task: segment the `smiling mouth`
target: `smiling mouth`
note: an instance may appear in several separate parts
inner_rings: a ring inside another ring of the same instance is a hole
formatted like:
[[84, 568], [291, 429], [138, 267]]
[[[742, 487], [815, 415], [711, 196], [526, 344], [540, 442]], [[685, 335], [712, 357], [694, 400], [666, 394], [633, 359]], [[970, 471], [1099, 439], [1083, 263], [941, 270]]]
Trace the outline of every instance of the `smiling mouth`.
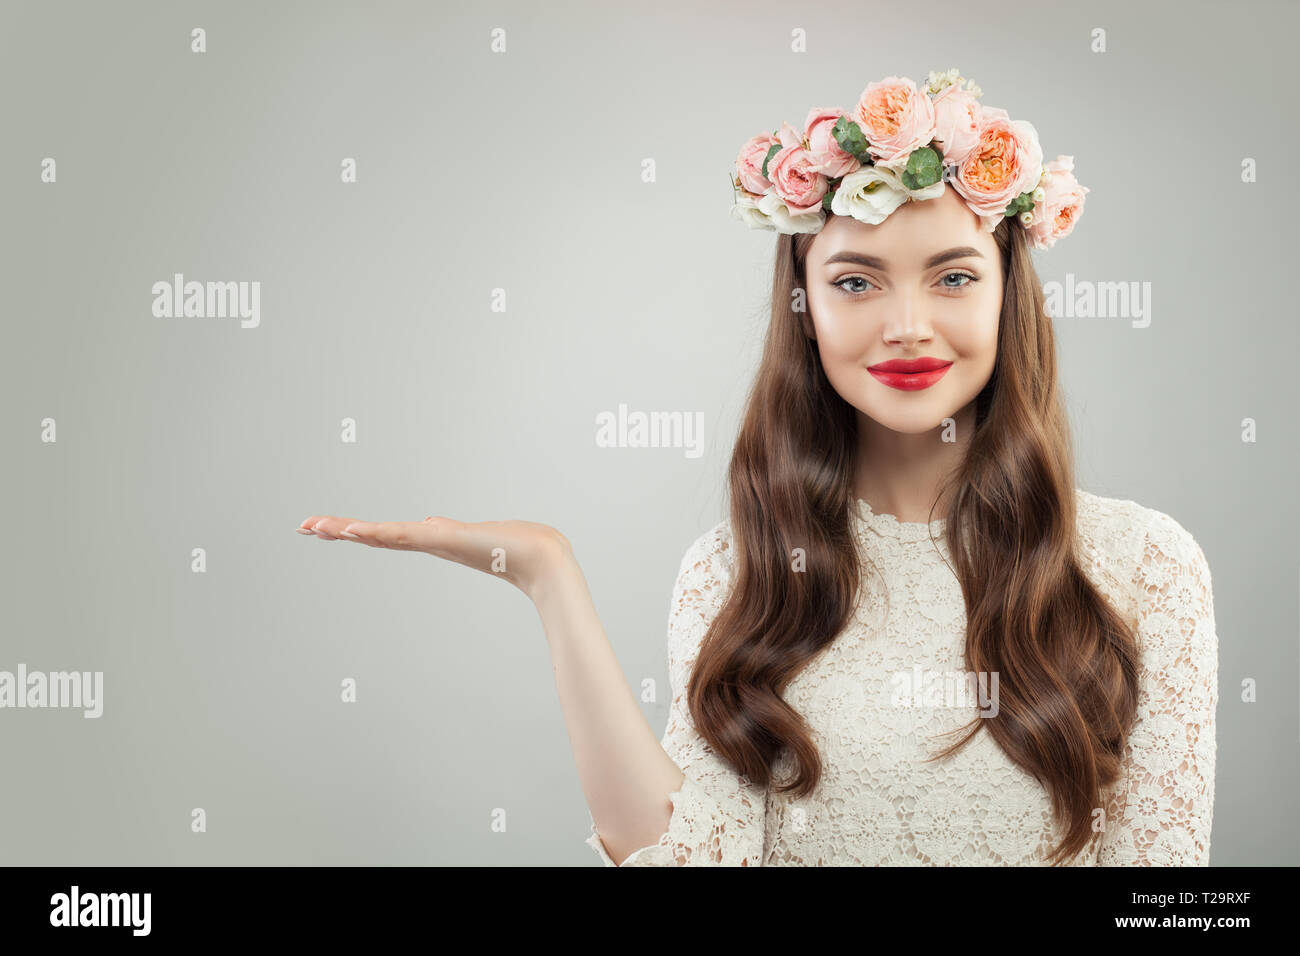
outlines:
[[920, 390], [930, 387], [940, 380], [952, 365], [952, 361], [925, 358], [912, 360], [892, 360], [868, 367], [868, 372], [878, 381], [892, 388], [908, 391]]

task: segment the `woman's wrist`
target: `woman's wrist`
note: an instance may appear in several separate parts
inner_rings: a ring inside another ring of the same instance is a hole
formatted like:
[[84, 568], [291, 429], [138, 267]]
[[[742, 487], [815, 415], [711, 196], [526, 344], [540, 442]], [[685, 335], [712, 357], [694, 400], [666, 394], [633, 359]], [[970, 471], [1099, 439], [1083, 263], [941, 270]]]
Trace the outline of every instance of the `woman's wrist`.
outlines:
[[537, 574], [525, 592], [532, 601], [540, 614], [544, 616], [560, 602], [570, 598], [586, 585], [585, 578], [574, 554], [567, 543], [556, 545], [544, 560]]

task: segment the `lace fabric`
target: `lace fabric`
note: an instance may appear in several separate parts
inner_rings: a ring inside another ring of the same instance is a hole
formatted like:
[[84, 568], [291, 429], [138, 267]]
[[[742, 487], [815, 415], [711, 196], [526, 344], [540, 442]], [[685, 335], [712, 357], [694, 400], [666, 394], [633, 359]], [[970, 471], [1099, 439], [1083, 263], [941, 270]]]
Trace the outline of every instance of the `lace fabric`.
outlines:
[[[851, 520], [865, 568], [859, 606], [846, 630], [791, 683], [784, 697], [809, 723], [823, 760], [823, 778], [811, 797], [797, 798], [756, 786], [716, 755], [694, 728], [683, 690], [705, 633], [731, 587], [734, 554], [727, 520], [699, 536], [685, 554], [674, 586], [668, 631], [669, 676], [673, 697], [662, 744], [684, 773], [683, 786], [671, 794], [672, 816], [659, 842], [632, 852], [622, 866], [723, 865], [1042, 865], [1061, 835], [1044, 788], [1007, 758], [984, 731], [944, 761], [926, 762], [978, 713], [978, 706], [938, 681], [941, 705], [907, 706], [907, 676], [963, 674], [965, 607], [943, 535], [945, 521], [901, 522], [858, 499]], [[1106, 794], [1104, 827], [1069, 865], [1207, 865], [1213, 805], [1218, 657], [1210, 572], [1204, 554], [1190, 534], [1170, 516], [1131, 502], [1077, 491], [1080, 559], [1095, 585], [1136, 628], [1141, 659], [1138, 717], [1123, 752], [1121, 779]], [[615, 866], [592, 820], [587, 842], [606, 865]]]

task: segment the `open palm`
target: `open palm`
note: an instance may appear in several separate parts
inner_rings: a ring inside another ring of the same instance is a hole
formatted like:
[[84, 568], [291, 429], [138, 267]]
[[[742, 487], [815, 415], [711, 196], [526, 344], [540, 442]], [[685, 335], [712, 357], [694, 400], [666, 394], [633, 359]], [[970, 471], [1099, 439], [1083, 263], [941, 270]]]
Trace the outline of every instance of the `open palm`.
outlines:
[[419, 551], [505, 578], [532, 598], [539, 582], [564, 561], [572, 558], [572, 549], [568, 539], [556, 529], [545, 524], [515, 520], [470, 523], [439, 516], [430, 516], [421, 521], [370, 522], [332, 515], [314, 515], [304, 520], [296, 530], [326, 540], [345, 540], [385, 549]]

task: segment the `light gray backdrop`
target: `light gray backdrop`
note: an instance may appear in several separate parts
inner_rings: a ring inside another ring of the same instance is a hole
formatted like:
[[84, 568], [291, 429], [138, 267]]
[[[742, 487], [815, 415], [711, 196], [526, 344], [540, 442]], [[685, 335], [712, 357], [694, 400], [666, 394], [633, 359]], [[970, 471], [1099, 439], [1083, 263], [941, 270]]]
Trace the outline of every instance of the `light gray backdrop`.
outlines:
[[[851, 106], [869, 80], [956, 66], [984, 88], [984, 101], [1035, 123], [1048, 157], [1070, 153], [1091, 193], [1078, 231], [1039, 259], [1042, 281], [1151, 282], [1151, 320], [1058, 318], [1059, 342], [1083, 488], [1167, 511], [1194, 534], [1210, 560], [1222, 652], [1213, 864], [1297, 863], [1297, 358], [1294, 49], [1300, 18], [1293, 3], [740, 3], [495, 3], [473, 9], [422, 3], [5, 3], [0, 28], [4, 488], [0, 669], [104, 671], [104, 716], [93, 721], [72, 710], [0, 710], [0, 858], [25, 864], [591, 864], [585, 807], [535, 610], [506, 582], [431, 558], [299, 537], [293, 527], [317, 511], [372, 519], [525, 518], [556, 524], [573, 540], [629, 680], [657, 679], [662, 703], [645, 708], [657, 734], [666, 716], [665, 626], [672, 580], [686, 546], [722, 516], [724, 470], [765, 322], [774, 236], [729, 219], [731, 162], [744, 139], [819, 105]], [[199, 281], [260, 281], [260, 326], [242, 329], [237, 318], [155, 318], [151, 286], [178, 273]], [[706, 450], [596, 448], [595, 416], [619, 407], [703, 412]], [[340, 681], [358, 681], [358, 703], [340, 703]], [[193, 28], [206, 29], [207, 53], [190, 52]], [[358, 183], [339, 181], [346, 157], [357, 160]], [[1257, 160], [1258, 183], [1241, 182], [1244, 158]], [[1240, 702], [1245, 679], [1258, 681], [1258, 703]], [[191, 832], [193, 808], [207, 811], [207, 833]], [[1258, 442], [1241, 441], [1243, 418], [1257, 421]], [[806, 30], [808, 53], [791, 52], [793, 30]], [[342, 419], [356, 419], [357, 442], [341, 441]], [[505, 30], [506, 53], [490, 52], [492, 29]], [[507, 810], [507, 832], [491, 831], [493, 809]], [[40, 181], [45, 158], [57, 161], [57, 182]], [[506, 312], [490, 310], [494, 288], [506, 289]], [[194, 548], [206, 549], [206, 572], [190, 570]], [[55, 419], [57, 442], [40, 440], [44, 419]], [[656, 161], [656, 182], [641, 181], [643, 159]]]

